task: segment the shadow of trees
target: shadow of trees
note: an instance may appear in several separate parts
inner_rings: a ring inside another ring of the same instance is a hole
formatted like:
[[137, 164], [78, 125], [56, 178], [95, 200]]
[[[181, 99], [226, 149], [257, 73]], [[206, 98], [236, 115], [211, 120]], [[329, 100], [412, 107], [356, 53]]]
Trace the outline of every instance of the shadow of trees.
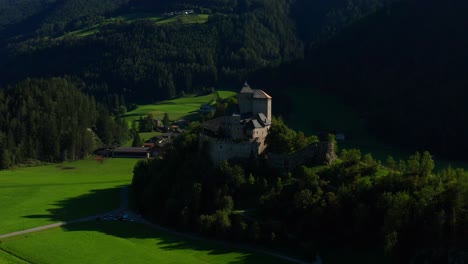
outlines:
[[[73, 232], [80, 231], [94, 231], [119, 238], [130, 239], [155, 239], [155, 246], [166, 251], [182, 251], [186, 250], [203, 251], [210, 255], [220, 255], [232, 253], [239, 253], [240, 256], [228, 263], [285, 263], [286, 261], [254, 252], [250, 252], [232, 245], [178, 235], [170, 232], [153, 228], [145, 224], [133, 222], [96, 220], [91, 221], [64, 225], [62, 228], [67, 231]], [[46, 218], [56, 222], [64, 221], [68, 221], [89, 216], [105, 213], [119, 208], [121, 199], [120, 195], [121, 189], [126, 186], [119, 186], [113, 188], [94, 190], [86, 194], [58, 201], [53, 204], [54, 208], [49, 209], [49, 214], [41, 215], [26, 215], [25, 218]], [[113, 204], [115, 205], [111, 210], [108, 206]]]
[[28, 215], [22, 217], [26, 218], [44, 218], [56, 222], [68, 221], [84, 217], [105, 213], [118, 208], [120, 204], [120, 196], [119, 196], [121, 189], [126, 185], [123, 185], [111, 188], [91, 190], [89, 193], [82, 195], [58, 201], [52, 204], [53, 207], [47, 210], [50, 214], [38, 215]]

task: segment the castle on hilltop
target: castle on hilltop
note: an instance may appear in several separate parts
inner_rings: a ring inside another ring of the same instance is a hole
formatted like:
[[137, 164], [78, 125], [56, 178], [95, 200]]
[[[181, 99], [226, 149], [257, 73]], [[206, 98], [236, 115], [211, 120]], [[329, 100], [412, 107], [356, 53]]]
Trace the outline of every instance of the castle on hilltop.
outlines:
[[246, 158], [255, 157], [263, 153], [266, 148], [265, 140], [271, 125], [272, 112], [271, 114], [272, 104], [272, 97], [262, 90], [252, 89], [246, 82], [238, 95], [239, 111], [231, 115], [228, 115], [208, 121], [203, 124], [203, 131], [201, 137], [208, 142], [210, 159], [215, 163], [235, 158]]

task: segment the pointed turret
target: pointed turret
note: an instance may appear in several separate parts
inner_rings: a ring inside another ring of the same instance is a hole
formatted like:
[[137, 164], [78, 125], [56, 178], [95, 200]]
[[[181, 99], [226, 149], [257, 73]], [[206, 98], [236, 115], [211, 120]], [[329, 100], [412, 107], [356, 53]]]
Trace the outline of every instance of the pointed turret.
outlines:
[[247, 94], [253, 94], [254, 92], [254, 91], [249, 85], [247, 82], [245, 82], [242, 89], [241, 89], [240, 93]]

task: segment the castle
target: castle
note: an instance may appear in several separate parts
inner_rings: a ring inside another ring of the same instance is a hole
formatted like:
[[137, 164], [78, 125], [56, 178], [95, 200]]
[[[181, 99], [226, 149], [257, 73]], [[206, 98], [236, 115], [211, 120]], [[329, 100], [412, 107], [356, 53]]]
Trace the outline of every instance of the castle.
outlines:
[[261, 90], [252, 89], [246, 82], [238, 95], [239, 112], [211, 120], [204, 123], [202, 137], [208, 144], [209, 152], [211, 160], [215, 163], [235, 158], [248, 158], [262, 154], [266, 147], [265, 141], [271, 124], [272, 112], [271, 114], [272, 104], [272, 97]]

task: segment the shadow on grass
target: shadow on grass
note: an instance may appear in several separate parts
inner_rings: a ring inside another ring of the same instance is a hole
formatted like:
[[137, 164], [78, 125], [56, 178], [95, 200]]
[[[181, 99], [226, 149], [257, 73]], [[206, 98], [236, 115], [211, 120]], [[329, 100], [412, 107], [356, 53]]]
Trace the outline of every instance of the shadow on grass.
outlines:
[[68, 221], [99, 214], [105, 213], [117, 209], [120, 205], [120, 193], [122, 188], [127, 185], [123, 185], [112, 188], [92, 190], [89, 193], [75, 197], [69, 198], [55, 202], [51, 206], [52, 208], [48, 209], [49, 214], [41, 215], [28, 215], [22, 217], [26, 218], [44, 218], [55, 222]]
[[76, 167], [68, 166], [64, 166], [60, 165], [56, 167], [63, 170], [71, 170], [76, 169]]
[[[172, 251], [177, 254], [184, 254], [185, 251], [197, 251], [204, 252], [208, 255], [219, 256], [219, 259], [213, 259], [213, 263], [258, 263], [289, 263], [280, 259], [257, 253], [247, 251], [241, 248], [219, 242], [205, 240], [183, 235], [180, 235], [167, 231], [156, 229], [144, 224], [133, 222], [117, 221], [108, 221], [93, 219], [87, 222], [68, 224], [62, 227], [64, 230], [72, 232], [83, 231], [94, 231], [119, 238], [128, 239], [151, 239], [154, 243], [155, 247], [168, 252]], [[121, 189], [125, 186], [120, 186], [114, 188], [94, 190], [87, 194], [62, 200], [53, 204], [54, 208], [48, 210], [50, 214], [40, 215], [31, 215], [23, 216], [26, 218], [46, 218], [56, 222], [67, 221], [100, 214], [112, 211], [116, 209], [120, 213], [121, 195]], [[236, 257], [230, 256], [222, 257], [227, 254], [236, 254]]]

